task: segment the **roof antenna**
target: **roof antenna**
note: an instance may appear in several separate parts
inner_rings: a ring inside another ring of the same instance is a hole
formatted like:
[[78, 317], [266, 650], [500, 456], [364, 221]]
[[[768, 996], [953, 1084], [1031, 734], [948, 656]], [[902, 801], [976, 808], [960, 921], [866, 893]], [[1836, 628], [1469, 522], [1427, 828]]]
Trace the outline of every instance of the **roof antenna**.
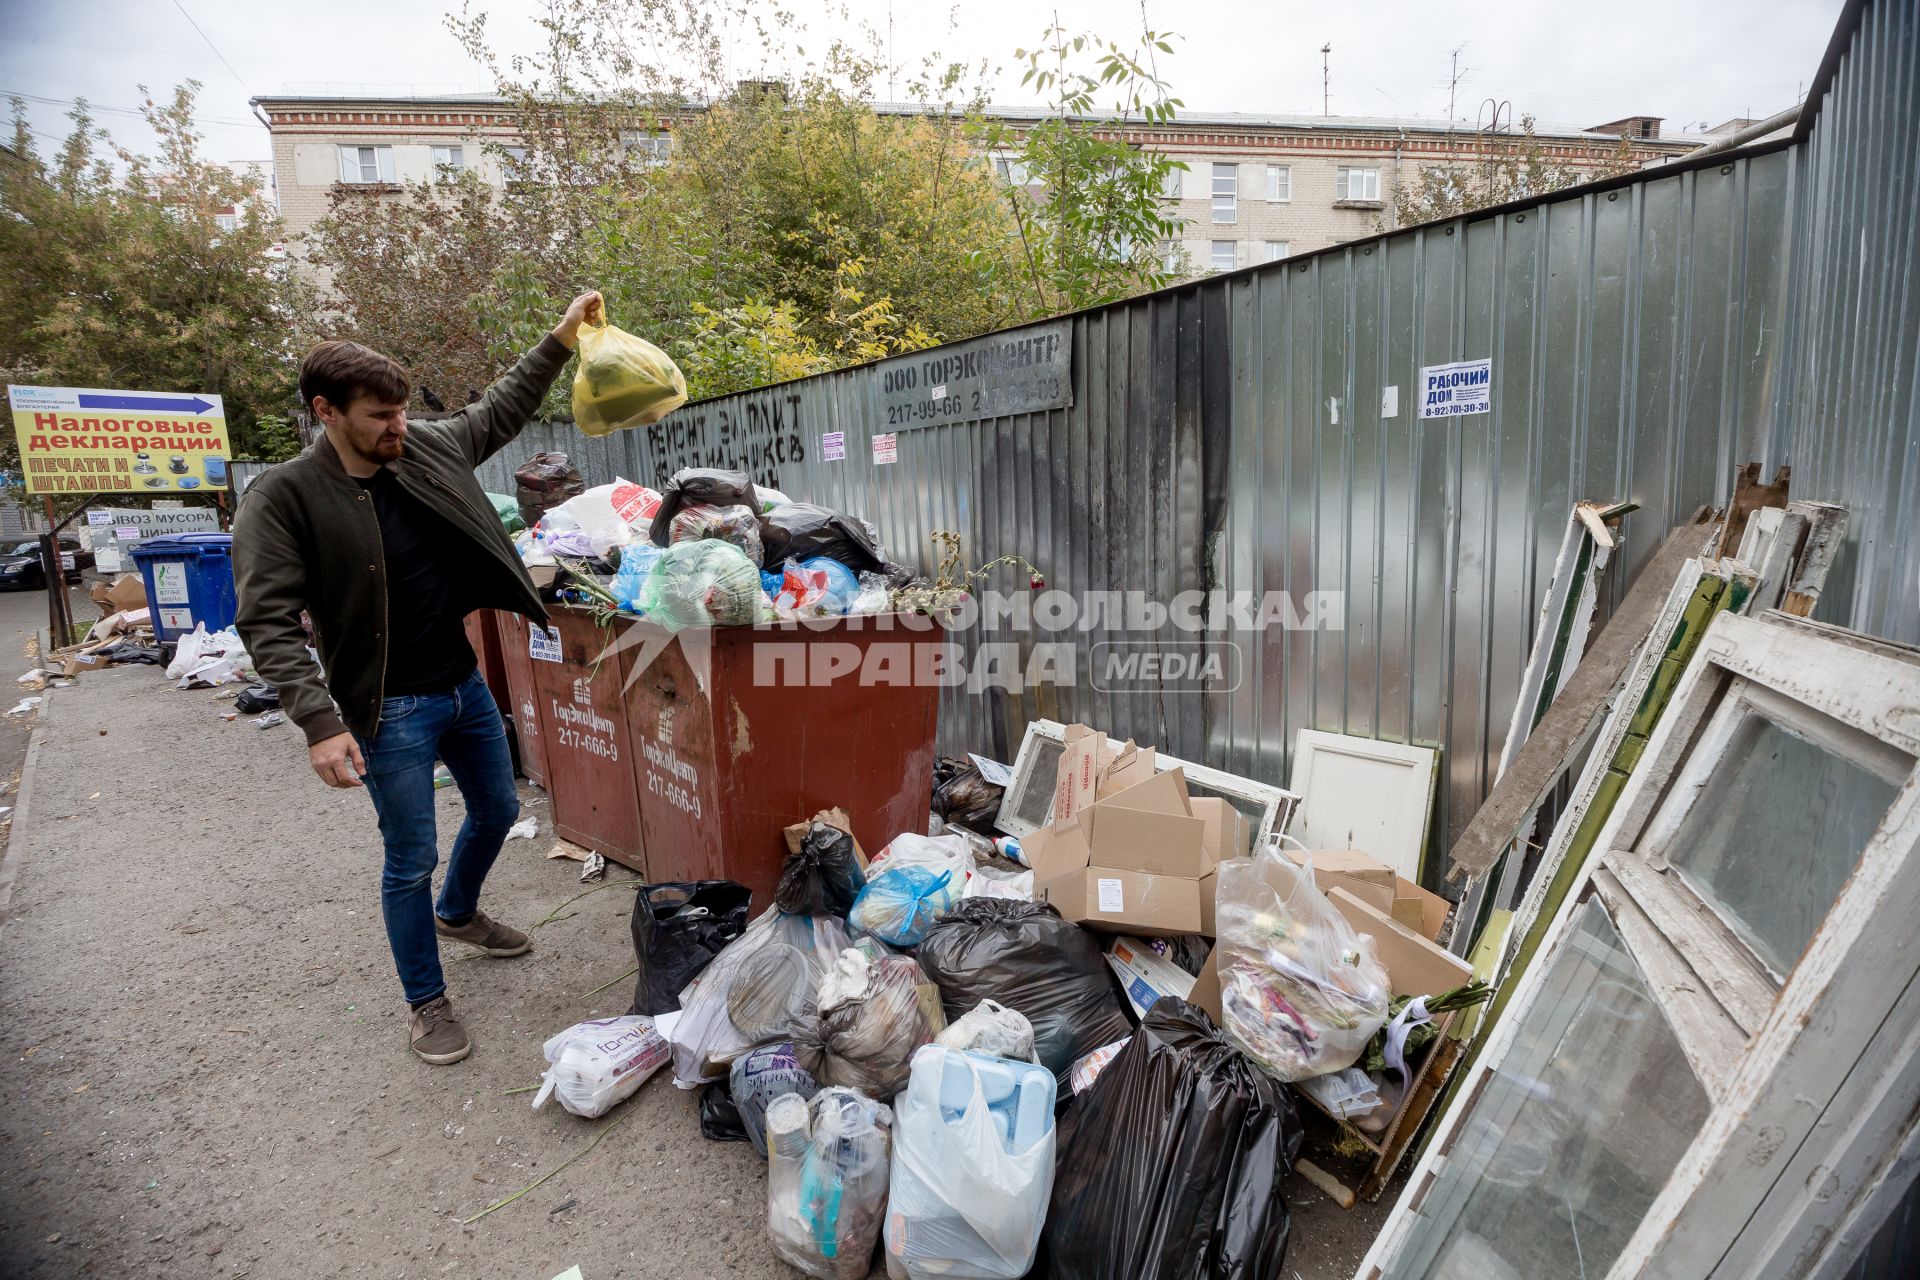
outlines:
[[1329, 115], [1330, 69], [1330, 55], [1331, 45], [1328, 41], [1321, 49], [1323, 56], [1323, 117]]

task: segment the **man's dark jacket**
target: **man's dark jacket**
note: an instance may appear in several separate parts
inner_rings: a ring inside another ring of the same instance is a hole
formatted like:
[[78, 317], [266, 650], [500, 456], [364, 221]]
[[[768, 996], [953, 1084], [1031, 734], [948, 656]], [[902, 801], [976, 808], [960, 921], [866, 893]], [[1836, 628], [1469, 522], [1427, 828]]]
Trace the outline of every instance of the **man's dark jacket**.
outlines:
[[[349, 730], [370, 739], [378, 725], [387, 661], [387, 571], [377, 514], [368, 493], [347, 471], [324, 435], [298, 457], [268, 470], [250, 485], [235, 516], [232, 547], [238, 597], [237, 627], [260, 678], [278, 690], [283, 709], [313, 743]], [[462, 568], [462, 594], [477, 608], [509, 609], [544, 623], [545, 613], [523, 564], [473, 469], [519, 436], [572, 352], [549, 334], [476, 402], [443, 421], [409, 422], [403, 458], [385, 464], [402, 489], [448, 520], [462, 535], [472, 557]], [[311, 616], [325, 680], [311, 662], [300, 618], [303, 609]]]

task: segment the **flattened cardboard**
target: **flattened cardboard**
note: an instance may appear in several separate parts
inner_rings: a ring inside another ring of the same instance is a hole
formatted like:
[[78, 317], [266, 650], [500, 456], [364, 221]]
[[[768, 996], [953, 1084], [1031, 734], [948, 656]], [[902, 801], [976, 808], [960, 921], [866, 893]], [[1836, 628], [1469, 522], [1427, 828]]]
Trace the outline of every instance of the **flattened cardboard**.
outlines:
[[1197, 979], [1153, 949], [1150, 944], [1136, 937], [1122, 935], [1114, 938], [1106, 949], [1108, 963], [1116, 974], [1137, 1017], [1143, 1017], [1155, 1001], [1164, 996], [1188, 999]]
[[1221, 986], [1218, 967], [1220, 961], [1217, 946], [1208, 956], [1201, 973], [1186, 998], [1190, 1003], [1207, 1012], [1217, 1027], [1223, 1023], [1223, 1007]]
[[1051, 820], [1056, 824], [1071, 821], [1094, 801], [1102, 766], [1101, 757], [1105, 749], [1105, 736], [1084, 725], [1067, 725], [1063, 735], [1064, 749], [1056, 778]]
[[1154, 936], [1169, 936], [1196, 933], [1200, 927], [1199, 881], [1189, 878], [1153, 875], [1120, 868], [1085, 866], [1043, 881], [1039, 887], [1040, 896], [1056, 907], [1065, 919], [1094, 930]]
[[98, 583], [90, 589], [90, 596], [101, 609], [103, 618], [114, 613], [146, 608], [147, 600], [144, 582], [140, 575], [130, 573], [121, 575], [110, 583]]
[[1189, 803], [1190, 812], [1204, 823], [1203, 844], [1216, 863], [1229, 858], [1250, 856], [1251, 827], [1246, 817], [1227, 800], [1216, 797], [1190, 798]]
[[1428, 891], [1404, 877], [1396, 877], [1395, 896], [1389, 913], [1397, 921], [1431, 941], [1436, 940], [1443, 929], [1451, 909], [1451, 904], [1443, 897]]
[[1354, 929], [1373, 938], [1377, 955], [1387, 970], [1393, 995], [1436, 995], [1466, 983], [1472, 977], [1471, 965], [1386, 915], [1378, 912], [1347, 891], [1334, 887], [1326, 896]]

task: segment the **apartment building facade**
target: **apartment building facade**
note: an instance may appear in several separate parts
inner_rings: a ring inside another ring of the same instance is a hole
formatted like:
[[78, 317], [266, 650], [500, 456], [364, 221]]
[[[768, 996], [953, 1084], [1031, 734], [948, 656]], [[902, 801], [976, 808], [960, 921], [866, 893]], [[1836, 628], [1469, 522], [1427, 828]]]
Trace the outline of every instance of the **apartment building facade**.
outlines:
[[[1394, 226], [1393, 195], [1427, 166], [1470, 162], [1477, 148], [1473, 130], [1419, 118], [1281, 116], [1194, 113], [1169, 124], [1127, 128], [1128, 140], [1182, 162], [1164, 192], [1170, 211], [1186, 225], [1179, 247], [1191, 274], [1239, 268], [1351, 240]], [[424, 98], [260, 97], [254, 103], [270, 124], [276, 191], [290, 238], [297, 237], [322, 217], [341, 186], [377, 193], [441, 174], [471, 169], [490, 182], [505, 182], [497, 148], [514, 148], [517, 136], [512, 110], [506, 100], [484, 94]], [[1592, 130], [1536, 126], [1536, 137], [1548, 154], [1577, 169], [1594, 169], [1625, 135], [1634, 162], [1644, 165], [1693, 150], [1699, 141], [1660, 138], [1657, 118], [1636, 115]], [[663, 163], [671, 160], [671, 121], [662, 133], [636, 141]], [[991, 108], [1014, 127], [1037, 118], [1029, 109]], [[1012, 182], [1022, 178], [1008, 157], [994, 157], [996, 168]], [[881, 112], [915, 113], [921, 108], [882, 106]]]

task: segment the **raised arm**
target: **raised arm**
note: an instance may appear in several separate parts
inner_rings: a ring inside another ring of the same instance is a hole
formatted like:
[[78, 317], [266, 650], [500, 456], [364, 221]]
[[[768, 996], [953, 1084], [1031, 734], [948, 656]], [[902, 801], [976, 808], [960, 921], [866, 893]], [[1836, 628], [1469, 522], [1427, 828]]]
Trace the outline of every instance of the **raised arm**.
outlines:
[[451, 420], [442, 429], [463, 444], [471, 465], [476, 467], [511, 442], [524, 430], [575, 348], [582, 322], [600, 323], [604, 312], [600, 293], [591, 290], [575, 298], [553, 330], [490, 387], [480, 400], [464, 409], [462, 417]]

